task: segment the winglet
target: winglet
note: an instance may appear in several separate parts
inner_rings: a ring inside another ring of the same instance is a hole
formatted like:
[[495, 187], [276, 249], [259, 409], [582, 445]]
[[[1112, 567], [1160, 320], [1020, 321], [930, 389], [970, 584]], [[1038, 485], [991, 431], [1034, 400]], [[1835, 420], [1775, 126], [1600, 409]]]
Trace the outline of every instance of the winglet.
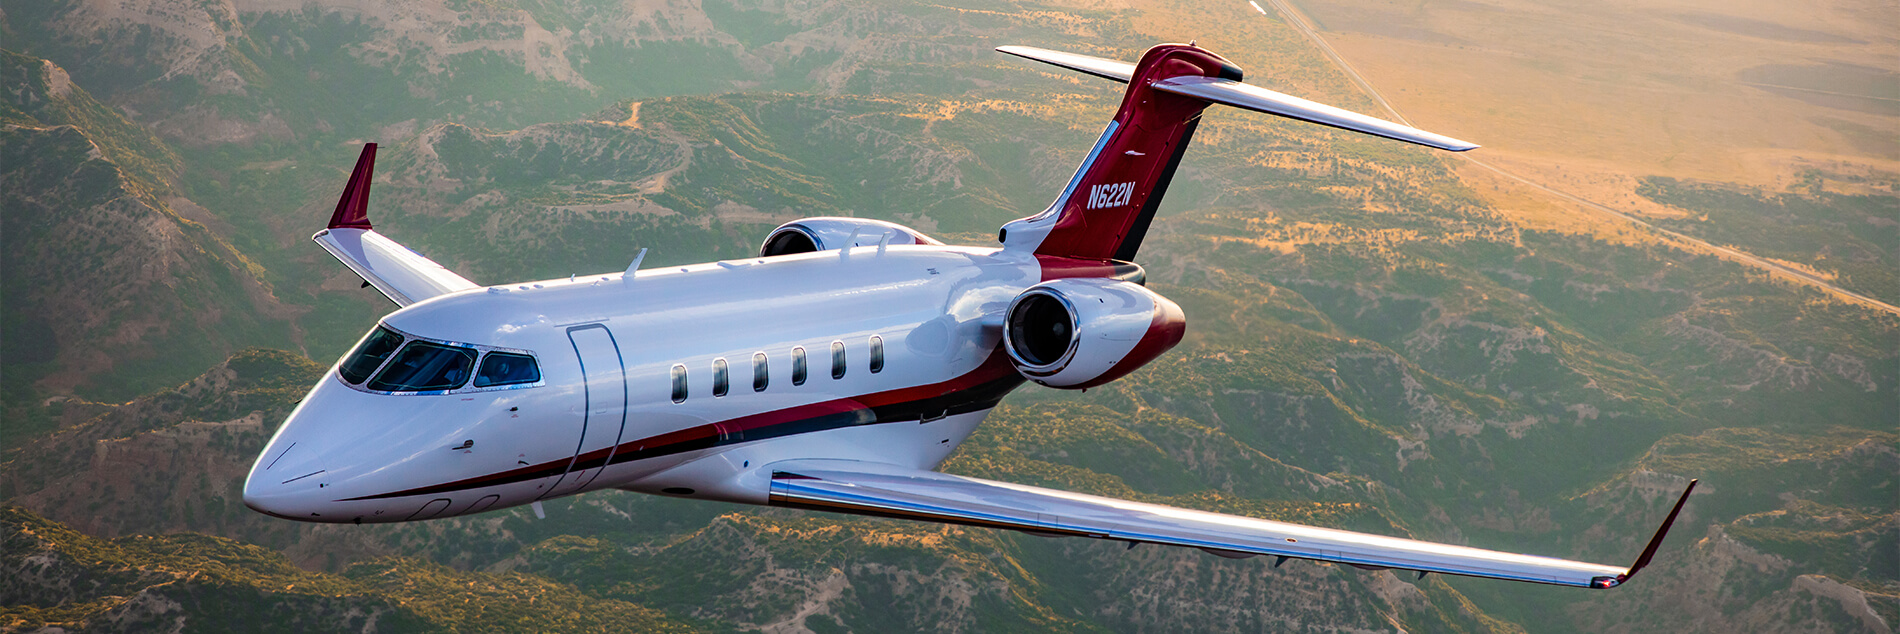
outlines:
[[377, 143], [366, 143], [362, 152], [327, 228], [333, 229], [340, 228], [373, 229], [367, 215], [367, 203], [371, 182]]
[[1593, 586], [1601, 588], [1616, 587], [1648, 565], [1695, 488], [1698, 480], [1692, 478], [1671, 511], [1639, 557], [1626, 572], [1613, 578], [1607, 577], [1600, 577], [1594, 580]]
[[1698, 480], [1692, 479], [1664, 522], [1641, 555], [1624, 576], [1624, 578], [1631, 576], [1648, 565], [1691, 494]]

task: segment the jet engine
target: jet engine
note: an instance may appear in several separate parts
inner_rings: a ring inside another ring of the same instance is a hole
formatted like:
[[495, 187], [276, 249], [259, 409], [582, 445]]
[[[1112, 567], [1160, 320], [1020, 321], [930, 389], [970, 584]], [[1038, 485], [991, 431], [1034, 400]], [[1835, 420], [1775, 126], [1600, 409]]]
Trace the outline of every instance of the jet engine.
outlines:
[[1031, 381], [1054, 388], [1081, 389], [1108, 383], [1146, 364], [1177, 344], [1185, 333], [1185, 319], [1180, 307], [1173, 302], [1133, 282], [1099, 278], [1074, 278], [1049, 281], [1031, 287], [1014, 298], [1005, 317], [1004, 346], [1015, 368]]
[[912, 229], [890, 222], [857, 218], [831, 217], [815, 217], [802, 219], [779, 226], [770, 233], [762, 245], [760, 255], [766, 257], [843, 248], [847, 246], [876, 246], [888, 237], [890, 245], [942, 245], [942, 243]]

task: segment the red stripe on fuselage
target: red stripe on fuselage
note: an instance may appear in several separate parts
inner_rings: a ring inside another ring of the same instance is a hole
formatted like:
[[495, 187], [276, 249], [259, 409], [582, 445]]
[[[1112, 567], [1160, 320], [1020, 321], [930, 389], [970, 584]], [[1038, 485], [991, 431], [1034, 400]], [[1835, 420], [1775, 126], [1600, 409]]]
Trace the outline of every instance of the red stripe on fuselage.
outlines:
[[359, 501], [434, 494], [507, 484], [605, 466], [611, 456], [614, 464], [679, 452], [668, 450], [698, 442], [706, 442], [706, 448], [714, 447], [726, 432], [766, 429], [826, 416], [928, 400], [986, 386], [1016, 373], [999, 346], [977, 369], [946, 381], [803, 405], [694, 426], [544, 463], [451, 482], [380, 494], [343, 499], [338, 501]]

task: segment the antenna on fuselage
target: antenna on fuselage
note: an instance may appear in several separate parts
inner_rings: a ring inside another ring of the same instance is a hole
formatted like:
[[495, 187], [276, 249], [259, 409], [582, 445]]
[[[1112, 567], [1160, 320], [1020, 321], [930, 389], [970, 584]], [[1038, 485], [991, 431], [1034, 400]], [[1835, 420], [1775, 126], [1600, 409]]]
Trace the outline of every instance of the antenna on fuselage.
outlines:
[[840, 260], [845, 259], [848, 255], [852, 247], [855, 246], [857, 238], [860, 232], [860, 227], [854, 226], [851, 232], [840, 249]]
[[648, 251], [648, 248], [641, 248], [623, 274], [623, 282], [631, 282], [635, 275]]

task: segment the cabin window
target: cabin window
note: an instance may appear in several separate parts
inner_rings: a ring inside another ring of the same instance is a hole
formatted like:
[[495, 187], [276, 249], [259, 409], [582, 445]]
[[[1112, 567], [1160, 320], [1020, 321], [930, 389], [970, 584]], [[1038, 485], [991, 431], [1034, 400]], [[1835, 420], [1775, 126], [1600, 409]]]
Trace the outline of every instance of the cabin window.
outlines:
[[423, 341], [410, 341], [366, 387], [373, 390], [400, 392], [449, 390], [459, 387], [466, 383], [477, 354], [475, 350]]
[[795, 347], [791, 350], [792, 364], [792, 384], [795, 386], [800, 386], [806, 383], [808, 367], [807, 355], [805, 349], [802, 347]]
[[847, 359], [845, 345], [842, 341], [834, 341], [831, 345], [832, 366], [831, 373], [833, 379], [842, 379], [846, 373], [846, 365]]
[[881, 372], [884, 368], [885, 362], [883, 341], [881, 336], [874, 335], [869, 338], [870, 358], [869, 371], [874, 374]]
[[729, 382], [729, 370], [727, 360], [723, 358], [716, 358], [713, 362], [713, 397], [723, 397], [728, 394]]
[[756, 352], [753, 356], [753, 389], [757, 392], [761, 392], [767, 389], [769, 382], [769, 362], [766, 353], [762, 352]]
[[371, 375], [403, 342], [403, 337], [384, 327], [378, 326], [339, 367], [339, 375], [350, 384], [359, 384]]
[[491, 352], [484, 357], [475, 378], [474, 387], [481, 388], [539, 382], [541, 378], [537, 363], [533, 357], [526, 355], [509, 353]]
[[672, 387], [671, 400], [675, 403], [683, 403], [688, 397], [688, 377], [686, 365], [678, 364], [672, 366], [670, 374]]

